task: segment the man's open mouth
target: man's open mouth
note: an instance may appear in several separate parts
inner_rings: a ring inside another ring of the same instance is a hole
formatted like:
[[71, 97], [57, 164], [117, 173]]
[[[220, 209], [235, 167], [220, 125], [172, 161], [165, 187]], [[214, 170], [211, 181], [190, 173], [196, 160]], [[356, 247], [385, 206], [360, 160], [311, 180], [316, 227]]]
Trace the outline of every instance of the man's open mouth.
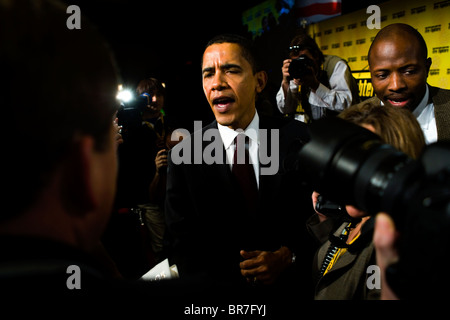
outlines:
[[387, 97], [386, 101], [390, 103], [392, 106], [399, 107], [403, 107], [407, 105], [410, 100], [408, 97]]
[[216, 105], [226, 104], [231, 103], [235, 101], [233, 98], [227, 97], [219, 97], [221, 98], [217, 98], [213, 99], [213, 104]]
[[230, 97], [220, 97], [218, 98], [213, 99], [213, 104], [218, 111], [220, 112], [224, 112], [228, 111], [231, 106], [232, 103], [236, 100]]

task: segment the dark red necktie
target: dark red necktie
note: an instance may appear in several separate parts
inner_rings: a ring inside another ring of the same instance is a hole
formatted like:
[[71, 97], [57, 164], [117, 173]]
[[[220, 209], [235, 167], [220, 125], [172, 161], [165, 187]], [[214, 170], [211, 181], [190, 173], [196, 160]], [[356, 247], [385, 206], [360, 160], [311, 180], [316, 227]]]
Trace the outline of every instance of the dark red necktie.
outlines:
[[232, 173], [243, 197], [243, 201], [248, 211], [253, 214], [256, 212], [258, 197], [258, 190], [256, 178], [253, 166], [250, 162], [249, 151], [249, 137], [241, 133], [234, 139], [235, 147], [235, 151], [233, 160]]

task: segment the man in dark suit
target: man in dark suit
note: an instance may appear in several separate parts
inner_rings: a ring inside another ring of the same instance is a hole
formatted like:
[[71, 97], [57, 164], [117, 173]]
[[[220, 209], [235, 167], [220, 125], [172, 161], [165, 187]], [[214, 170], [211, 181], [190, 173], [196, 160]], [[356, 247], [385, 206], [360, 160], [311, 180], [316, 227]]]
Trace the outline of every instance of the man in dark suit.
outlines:
[[[254, 288], [283, 288], [287, 294], [287, 283], [299, 290], [297, 279], [310, 277], [311, 249], [305, 242], [305, 219], [311, 211], [310, 190], [303, 186], [298, 174], [284, 169], [283, 163], [292, 145], [305, 143], [309, 138], [306, 125], [297, 121], [260, 117], [255, 108], [256, 97], [266, 85], [266, 73], [259, 70], [251, 47], [247, 40], [238, 36], [224, 35], [215, 38], [208, 43], [203, 56], [202, 69], [204, 92], [216, 119], [213, 123], [194, 133], [172, 150], [169, 163], [166, 202], [166, 220], [171, 239], [170, 252], [171, 262], [177, 264], [181, 277], [201, 273], [209, 275], [218, 283], [233, 287], [252, 283]], [[256, 194], [254, 201], [247, 201], [254, 195], [241, 190], [233, 169], [236, 164], [232, 159], [236, 148], [234, 140], [242, 132], [249, 137], [248, 150], [255, 182]], [[300, 287], [305, 293], [308, 288]]]
[[368, 57], [373, 87], [376, 94], [375, 100], [397, 107], [404, 107], [410, 109], [416, 117], [420, 124], [424, 133], [427, 144], [441, 140], [450, 140], [450, 90], [434, 87], [427, 84], [427, 79], [432, 61], [428, 56], [426, 43], [420, 33], [409, 25], [397, 23], [389, 25], [379, 31], [369, 50]]

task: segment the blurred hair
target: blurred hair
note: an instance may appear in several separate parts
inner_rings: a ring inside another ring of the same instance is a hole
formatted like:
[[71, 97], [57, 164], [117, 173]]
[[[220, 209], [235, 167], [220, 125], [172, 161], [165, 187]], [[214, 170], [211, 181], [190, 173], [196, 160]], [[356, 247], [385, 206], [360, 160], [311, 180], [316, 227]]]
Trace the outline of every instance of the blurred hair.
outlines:
[[404, 153], [415, 159], [419, 157], [425, 145], [425, 141], [423, 132], [417, 120], [409, 110], [401, 108], [397, 108], [390, 106], [383, 106], [377, 103], [367, 102], [351, 106], [340, 113], [338, 117], [359, 125], [365, 124], [373, 126], [377, 135], [379, 135], [382, 141], [393, 146]]
[[294, 37], [291, 41], [290, 46], [298, 46], [300, 47], [299, 51], [306, 50], [308, 50], [315, 59], [317, 59], [319, 66], [323, 64], [325, 60], [324, 56], [314, 39], [313, 39], [308, 35], [303, 33]]
[[136, 89], [136, 92], [140, 95], [143, 93], [147, 93], [151, 95], [154, 95], [161, 96], [165, 97], [166, 93], [165, 87], [163, 86], [161, 81], [155, 78], [149, 78], [140, 81]]

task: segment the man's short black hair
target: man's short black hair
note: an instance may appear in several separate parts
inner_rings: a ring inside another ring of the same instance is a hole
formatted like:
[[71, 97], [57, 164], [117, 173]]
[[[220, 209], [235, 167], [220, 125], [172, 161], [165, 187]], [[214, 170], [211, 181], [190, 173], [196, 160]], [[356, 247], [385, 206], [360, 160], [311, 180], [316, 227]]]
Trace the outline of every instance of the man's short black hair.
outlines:
[[315, 41], [315, 40], [308, 35], [304, 33], [302, 33], [297, 35], [291, 40], [290, 47], [297, 46], [298, 46], [300, 51], [303, 50], [308, 50], [315, 59], [317, 59], [319, 66], [323, 64], [325, 60], [324, 55]]
[[214, 37], [207, 43], [205, 49], [214, 44], [231, 43], [238, 44], [241, 48], [243, 57], [249, 62], [251, 66], [254, 73], [261, 71], [261, 66], [254, 46], [254, 42], [242, 36], [234, 34], [222, 34]]

